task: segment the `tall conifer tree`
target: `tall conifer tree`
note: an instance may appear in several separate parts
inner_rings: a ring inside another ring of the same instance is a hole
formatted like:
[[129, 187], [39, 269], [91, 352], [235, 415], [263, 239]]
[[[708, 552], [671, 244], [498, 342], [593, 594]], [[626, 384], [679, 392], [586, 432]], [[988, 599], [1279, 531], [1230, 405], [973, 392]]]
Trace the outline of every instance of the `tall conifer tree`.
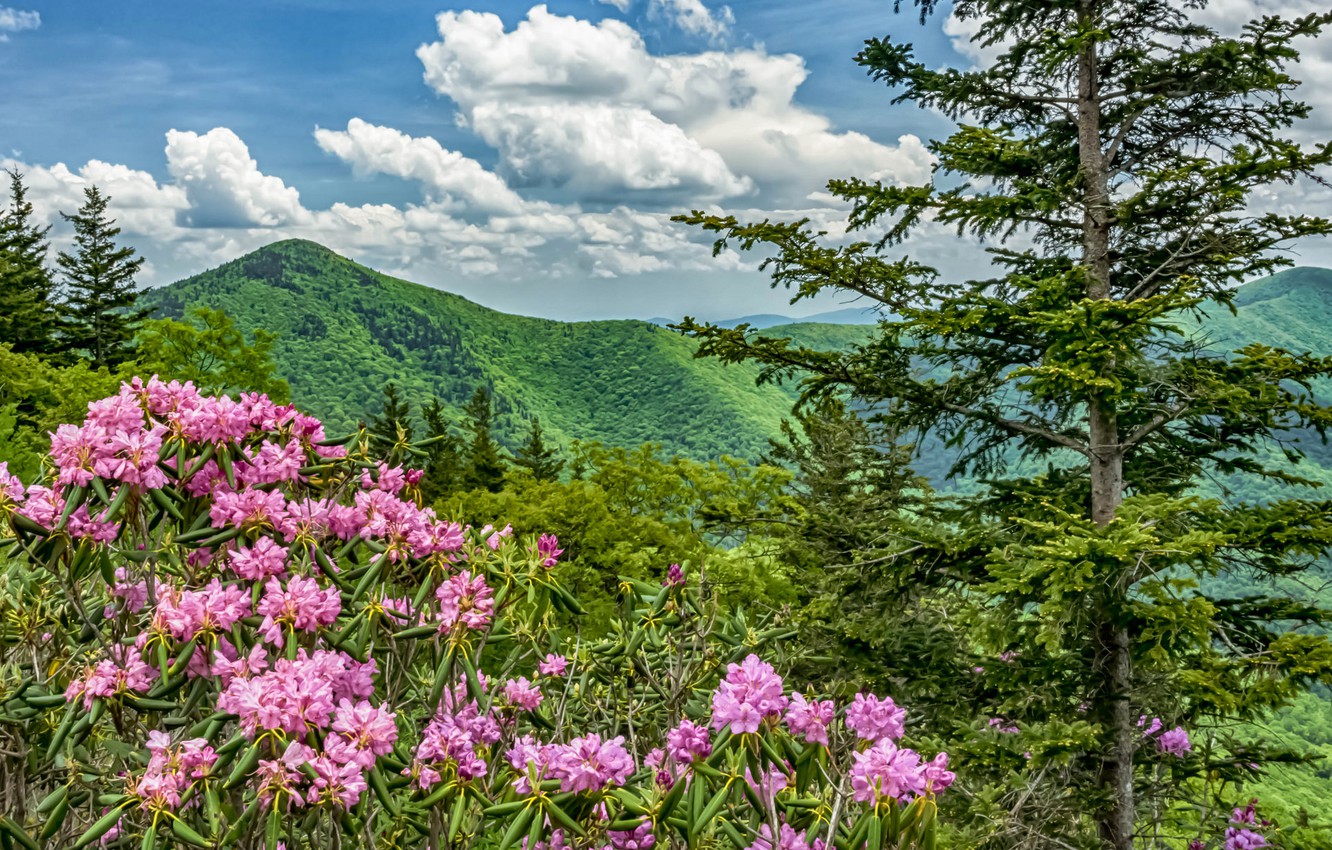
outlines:
[[464, 408], [465, 421], [464, 428], [467, 434], [463, 475], [464, 483], [470, 488], [498, 491], [502, 485], [505, 466], [499, 447], [493, 436], [491, 396], [488, 388], [479, 386]]
[[544, 436], [538, 417], [533, 416], [530, 421], [528, 440], [518, 449], [514, 459], [515, 465], [528, 471], [537, 481], [555, 481], [564, 467], [564, 461], [560, 459], [558, 449], [545, 443]]
[[53, 281], [46, 263], [49, 227], [35, 224], [32, 203], [28, 201], [22, 175], [16, 171], [10, 171], [10, 203], [0, 214], [0, 343], [9, 343], [15, 352], [48, 355], [56, 353], [58, 318], [53, 298]]
[[[941, 111], [961, 126], [933, 147], [938, 180], [915, 188], [873, 180], [835, 179], [829, 190], [852, 206], [848, 227], [864, 241], [830, 242], [804, 222], [748, 224], [699, 212], [681, 219], [720, 233], [719, 243], [770, 249], [775, 283], [795, 287], [797, 300], [829, 289], [872, 299], [891, 314], [868, 343], [848, 353], [809, 350], [784, 339], [685, 321], [708, 355], [765, 363], [768, 377], [806, 370], [810, 394], [848, 391], [884, 409], [883, 421], [895, 432], [935, 431], [960, 451], [954, 472], [984, 477], [976, 492], [957, 497], [950, 539], [917, 541], [883, 567], [892, 581], [961, 585], [970, 600], [989, 600], [968, 614], [979, 658], [958, 660], [981, 668], [965, 698], [1019, 734], [1002, 746], [982, 714], [968, 729], [934, 730], [957, 738], [960, 782], [993, 781], [969, 800], [979, 833], [968, 841], [1000, 847], [1144, 847], [1164, 830], [1185, 840], [1181, 801], [1256, 775], [1265, 751], [1242, 735], [1243, 724], [1285, 703], [1309, 683], [1332, 677], [1332, 646], [1317, 628], [1329, 615], [1276, 580], [1308, 570], [1332, 542], [1332, 505], [1293, 491], [1290, 499], [1258, 505], [1205, 497], [1208, 482], [1240, 473], [1293, 483], [1299, 429], [1325, 430], [1332, 416], [1311, 397], [1310, 382], [1332, 374], [1332, 361], [1253, 343], [1234, 352], [1215, 351], [1187, 331], [1200, 312], [1229, 309], [1235, 285], [1288, 263], [1278, 251], [1293, 240], [1332, 233], [1332, 223], [1318, 217], [1253, 211], [1254, 194], [1318, 176], [1332, 161], [1329, 145], [1302, 146], [1284, 135], [1309, 109], [1294, 96], [1296, 45], [1332, 23], [1332, 14], [1254, 21], [1233, 37], [1190, 22], [1203, 0], [954, 0], [952, 14], [979, 24], [977, 41], [999, 55], [985, 69], [933, 70], [891, 39], [871, 39], [857, 60], [902, 101]], [[932, 268], [888, 253], [930, 219], [987, 241], [996, 269], [987, 279], [942, 282]], [[1172, 756], [1137, 723], [1144, 716], [1193, 730], [1194, 753]], [[1254, 593], [1243, 599], [1220, 599], [1207, 582], [1217, 574], [1248, 579]], [[1219, 835], [1225, 823], [1211, 823], [1197, 837]], [[916, 0], [925, 18], [938, 0]]]
[[85, 202], [75, 214], [61, 216], [73, 225], [76, 250], [72, 253], [61, 251], [56, 260], [61, 273], [66, 317], [66, 345], [70, 350], [85, 355], [94, 367], [115, 366], [133, 358], [133, 337], [139, 324], [152, 311], [135, 309], [138, 293], [134, 279], [144, 260], [130, 247], [119, 247], [115, 241], [121, 230], [107, 214], [109, 199], [96, 186], [85, 189]]

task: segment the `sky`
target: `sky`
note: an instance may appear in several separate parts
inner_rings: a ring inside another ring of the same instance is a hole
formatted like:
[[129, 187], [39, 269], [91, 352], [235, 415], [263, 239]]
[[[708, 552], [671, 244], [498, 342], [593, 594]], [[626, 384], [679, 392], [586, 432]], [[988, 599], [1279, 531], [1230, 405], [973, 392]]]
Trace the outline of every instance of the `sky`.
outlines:
[[[714, 254], [707, 234], [670, 221], [670, 215], [700, 208], [752, 220], [808, 218], [836, 234], [846, 210], [822, 190], [830, 177], [861, 176], [908, 184], [927, 181], [933, 161], [925, 142], [946, 136], [951, 125], [936, 113], [890, 104], [890, 95], [851, 61], [865, 37], [885, 35], [911, 42], [930, 65], [968, 67], [985, 57], [968, 41], [972, 28], [944, 13], [922, 25], [914, 12], [893, 13], [891, 0], [557, 0], [546, 2], [362, 0], [116, 0], [0, 1], [0, 166], [23, 172], [36, 208], [61, 248], [69, 233], [58, 212], [73, 212], [91, 183], [108, 194], [124, 240], [146, 258], [141, 284], [160, 285], [211, 268], [280, 238], [307, 237], [385, 273], [455, 292], [505, 312], [570, 319], [695, 315], [711, 319], [764, 311], [800, 315], [849, 305], [831, 300], [789, 306], [786, 291], [770, 289], [754, 255]], [[983, 256], [975, 243], [927, 226], [910, 250], [948, 275], [973, 276]], [[1204, 18], [1225, 30], [1258, 13], [1316, 10], [1313, 0], [1216, 0]], [[1305, 92], [1315, 107], [1309, 138], [1332, 136], [1332, 87]], [[1332, 212], [1326, 191], [1300, 187], [1270, 201], [1277, 206]], [[1307, 46], [1308, 79], [1332, 74], [1332, 43]], [[1332, 265], [1332, 252], [1321, 244], [1300, 246], [1301, 262]]]

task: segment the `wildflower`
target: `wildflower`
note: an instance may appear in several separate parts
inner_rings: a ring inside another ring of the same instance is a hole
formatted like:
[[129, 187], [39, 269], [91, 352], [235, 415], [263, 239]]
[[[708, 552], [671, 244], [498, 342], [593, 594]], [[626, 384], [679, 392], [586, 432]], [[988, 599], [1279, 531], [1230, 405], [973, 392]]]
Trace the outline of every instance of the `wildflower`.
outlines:
[[394, 713], [382, 705], [375, 708], [366, 699], [355, 703], [345, 698], [339, 701], [336, 715], [330, 727], [355, 748], [357, 754], [354, 760], [366, 770], [372, 768], [376, 757], [390, 752], [398, 736]]
[[469, 571], [463, 571], [445, 580], [435, 594], [440, 602], [441, 631], [448, 631], [460, 622], [469, 629], [478, 630], [483, 629], [490, 624], [494, 610], [493, 593], [482, 575], [473, 576]]
[[851, 706], [847, 708], [845, 720], [847, 727], [855, 731], [859, 738], [876, 743], [883, 740], [895, 741], [901, 738], [904, 732], [905, 711], [895, 705], [891, 698], [879, 699], [876, 695], [857, 694]]
[[685, 578], [683, 569], [679, 563], [673, 563], [668, 568], [666, 576], [662, 583], [664, 587], [672, 588], [683, 586], [685, 582]]
[[510, 705], [528, 711], [535, 711], [542, 702], [543, 695], [539, 688], [534, 685], [523, 676], [517, 679], [507, 681], [504, 688], [505, 698]]
[[1191, 744], [1187, 731], [1178, 726], [1160, 734], [1156, 741], [1161, 752], [1175, 757], [1182, 757], [1191, 751]]
[[667, 752], [673, 760], [680, 764], [687, 764], [697, 759], [707, 758], [711, 753], [712, 749], [710, 737], [705, 727], [700, 726], [688, 719], [684, 719], [673, 729], [667, 733]]
[[773, 845], [771, 830], [768, 824], [762, 824], [754, 841], [746, 850], [811, 850], [803, 833], [797, 831], [787, 823], [782, 822], [779, 827], [778, 838], [775, 849]]
[[890, 738], [884, 737], [867, 750], [853, 754], [853, 765], [850, 772], [854, 799], [861, 802], [878, 803], [886, 799], [905, 801], [926, 791], [926, 779], [920, 763], [920, 757], [915, 751], [897, 747]]
[[829, 744], [827, 728], [834, 718], [836, 711], [834, 703], [830, 700], [819, 700], [809, 701], [800, 693], [793, 693], [785, 715], [787, 725], [793, 735], [800, 736], [808, 743], [817, 743], [825, 746]]
[[258, 581], [274, 576], [282, 575], [285, 571], [288, 549], [279, 545], [269, 537], [263, 535], [251, 546], [232, 550], [227, 553], [228, 565], [237, 576], [247, 580]]
[[24, 486], [19, 478], [9, 473], [7, 462], [0, 461], [0, 512], [7, 512], [11, 511], [24, 500], [25, 492]]
[[551, 776], [561, 780], [561, 790], [574, 792], [596, 790], [610, 785], [621, 786], [634, 770], [633, 762], [623, 745], [625, 739], [621, 736], [604, 741], [597, 734], [593, 733], [575, 739], [564, 745], [551, 757]]
[[656, 843], [651, 820], [646, 820], [630, 830], [608, 830], [606, 834], [611, 846], [617, 850], [650, 850]]
[[286, 588], [275, 578], [270, 578], [265, 587], [265, 594], [255, 611], [265, 617], [259, 628], [262, 639], [279, 646], [283, 646], [283, 625], [294, 631], [315, 631], [320, 626], [331, 625], [341, 612], [341, 599], [336, 587], [321, 589], [315, 579], [293, 576], [288, 582]]
[[542, 566], [548, 568], [553, 568], [557, 564], [559, 555], [563, 553], [563, 549], [559, 548], [557, 536], [550, 534], [543, 534], [538, 538], [537, 549], [538, 557]]
[[538, 664], [538, 671], [541, 675], [555, 677], [564, 677], [568, 664], [568, 660], [563, 656], [552, 653], [548, 653], [543, 661]]
[[779, 717], [789, 702], [783, 693], [783, 682], [770, 665], [751, 654], [740, 664], [730, 664], [725, 678], [714, 693], [712, 703], [713, 714], [712, 723], [714, 730], [730, 726], [732, 734], [756, 732], [764, 720]]

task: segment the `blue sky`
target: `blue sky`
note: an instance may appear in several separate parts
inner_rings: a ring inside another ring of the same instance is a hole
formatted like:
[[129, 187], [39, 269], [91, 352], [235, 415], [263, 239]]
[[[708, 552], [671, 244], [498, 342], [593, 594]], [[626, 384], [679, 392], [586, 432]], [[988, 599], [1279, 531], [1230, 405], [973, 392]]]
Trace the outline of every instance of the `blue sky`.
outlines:
[[[290, 235], [314, 239], [371, 266], [509, 311], [563, 318], [697, 314], [712, 317], [771, 310], [799, 313], [842, 306], [832, 302], [787, 308], [784, 294], [770, 291], [749, 257], [711, 257], [706, 238], [667, 221], [669, 214], [700, 206], [744, 216], [809, 217], [835, 226], [841, 210], [818, 191], [828, 178], [853, 174], [914, 183], [927, 178], [931, 161], [921, 142], [947, 134], [949, 125], [935, 114], [898, 106], [850, 60], [866, 36], [887, 34], [914, 42], [929, 63], [967, 66], [975, 57], [956, 22], [942, 14], [922, 26], [913, 11], [894, 15], [889, 0], [732, 0], [553, 0], [544, 5], [486, 0], [451, 5], [413, 0], [193, 0], [189, 2], [0, 0], [0, 160], [25, 172], [40, 212], [62, 230], [55, 211], [74, 209], [83, 186], [95, 182], [110, 194], [128, 240], [148, 259], [144, 282], [159, 286]], [[974, 247], [937, 232], [918, 249], [921, 258], [962, 274], [976, 256]], [[1230, 0], [1222, 5], [1263, 7], [1277, 0]]]

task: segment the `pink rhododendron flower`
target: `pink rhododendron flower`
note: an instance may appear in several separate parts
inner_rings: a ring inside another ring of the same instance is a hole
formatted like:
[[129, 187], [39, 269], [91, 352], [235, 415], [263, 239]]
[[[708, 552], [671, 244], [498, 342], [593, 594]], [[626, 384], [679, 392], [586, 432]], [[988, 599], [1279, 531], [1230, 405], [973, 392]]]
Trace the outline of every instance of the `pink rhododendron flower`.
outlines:
[[216, 494], [210, 510], [210, 516], [214, 527], [233, 527], [245, 530], [284, 530], [288, 516], [286, 501], [280, 490], [265, 491], [258, 489], [248, 488], [235, 492], [221, 492]]
[[562, 746], [550, 759], [550, 775], [561, 780], [561, 790], [574, 792], [597, 790], [611, 785], [620, 787], [634, 771], [633, 761], [624, 746], [624, 738], [620, 736], [603, 741], [598, 734], [592, 733], [574, 739]]
[[95, 699], [99, 697], [113, 697], [129, 692], [146, 693], [158, 676], [158, 671], [144, 662], [137, 648], [114, 644], [107, 649], [109, 657], [85, 668], [83, 674], [71, 681], [65, 692], [66, 700], [72, 700], [82, 696], [85, 710], [90, 710]]
[[25, 489], [21, 481], [17, 476], [10, 474], [7, 462], [0, 461], [0, 510], [12, 509], [25, 499]]
[[250, 594], [243, 588], [236, 585], [225, 586], [216, 578], [202, 590], [192, 591], [166, 586], [159, 587], [152, 628], [159, 632], [168, 632], [181, 641], [189, 641], [199, 634], [212, 634], [229, 631], [236, 622], [250, 614]]
[[861, 802], [875, 803], [887, 799], [901, 802], [922, 794], [926, 789], [926, 780], [919, 756], [915, 751], [897, 747], [890, 738], [882, 737], [869, 749], [853, 754], [853, 765], [850, 772], [854, 799]]
[[779, 829], [778, 839], [775, 849], [771, 839], [772, 834], [769, 825], [765, 823], [760, 826], [758, 835], [746, 850], [810, 850], [810, 846], [805, 839], [805, 834], [796, 830], [787, 823], [781, 822]]
[[676, 563], [672, 563], [668, 568], [666, 576], [663, 581], [663, 586], [668, 587], [679, 587], [684, 585], [685, 581], [684, 571], [680, 564]]
[[542, 567], [553, 568], [557, 564], [559, 555], [563, 553], [563, 549], [559, 548], [557, 536], [550, 534], [544, 534], [539, 537], [537, 545], [537, 553]]
[[482, 575], [473, 576], [470, 571], [464, 571], [447, 578], [435, 593], [440, 603], [441, 631], [449, 631], [460, 622], [469, 629], [482, 630], [490, 624], [494, 611], [493, 593]]
[[258, 630], [264, 640], [280, 647], [284, 645], [283, 627], [296, 631], [315, 631], [321, 626], [328, 626], [335, 622], [341, 611], [341, 599], [336, 587], [322, 589], [314, 579], [293, 576], [284, 588], [277, 578], [270, 578], [265, 586], [265, 594], [258, 606], [257, 613], [265, 617]]
[[285, 572], [288, 549], [279, 545], [269, 537], [263, 536], [250, 546], [231, 550], [227, 554], [228, 566], [241, 578], [253, 581], [260, 581], [273, 576], [280, 576]]
[[779, 717], [789, 701], [783, 693], [783, 682], [770, 665], [751, 654], [740, 664], [730, 664], [725, 678], [714, 693], [712, 701], [712, 725], [715, 730], [730, 726], [732, 734], [756, 732], [763, 720]]
[[568, 660], [563, 656], [552, 653], [548, 653], [543, 661], [538, 664], [538, 671], [542, 676], [560, 677], [564, 677], [568, 664]]
[[1191, 743], [1187, 731], [1180, 727], [1175, 727], [1171, 729], [1161, 733], [1157, 740], [1158, 747], [1162, 753], [1176, 757], [1182, 757], [1191, 751]]
[[355, 761], [368, 771], [374, 764], [376, 757], [390, 752], [399, 735], [394, 714], [383, 705], [377, 707], [364, 700], [355, 703], [343, 697], [339, 702], [336, 715], [331, 725], [332, 731], [339, 733], [356, 751]]
[[524, 676], [520, 678], [506, 681], [504, 689], [505, 700], [511, 705], [527, 711], [536, 711], [543, 699], [543, 695], [539, 688], [530, 682]]
[[651, 820], [646, 820], [631, 830], [608, 830], [606, 836], [614, 850], [650, 850], [656, 843]]
[[1017, 725], [999, 717], [991, 717], [987, 722], [988, 727], [998, 732], [1005, 734], [1018, 734], [1021, 730]]
[[800, 693], [793, 693], [785, 715], [785, 721], [792, 734], [801, 738], [809, 743], [817, 743], [825, 746], [829, 744], [827, 728], [836, 716], [836, 707], [832, 700], [817, 700], [809, 701]]
[[704, 759], [711, 755], [712, 747], [709, 733], [706, 728], [698, 725], [688, 719], [684, 719], [675, 727], [666, 734], [667, 752], [673, 760], [680, 764], [687, 764], [697, 759]]
[[897, 741], [904, 733], [905, 711], [897, 706], [890, 697], [880, 700], [876, 695], [859, 693], [855, 697], [853, 703], [846, 709], [845, 725], [856, 733], [859, 738], [873, 742], [884, 740]]

